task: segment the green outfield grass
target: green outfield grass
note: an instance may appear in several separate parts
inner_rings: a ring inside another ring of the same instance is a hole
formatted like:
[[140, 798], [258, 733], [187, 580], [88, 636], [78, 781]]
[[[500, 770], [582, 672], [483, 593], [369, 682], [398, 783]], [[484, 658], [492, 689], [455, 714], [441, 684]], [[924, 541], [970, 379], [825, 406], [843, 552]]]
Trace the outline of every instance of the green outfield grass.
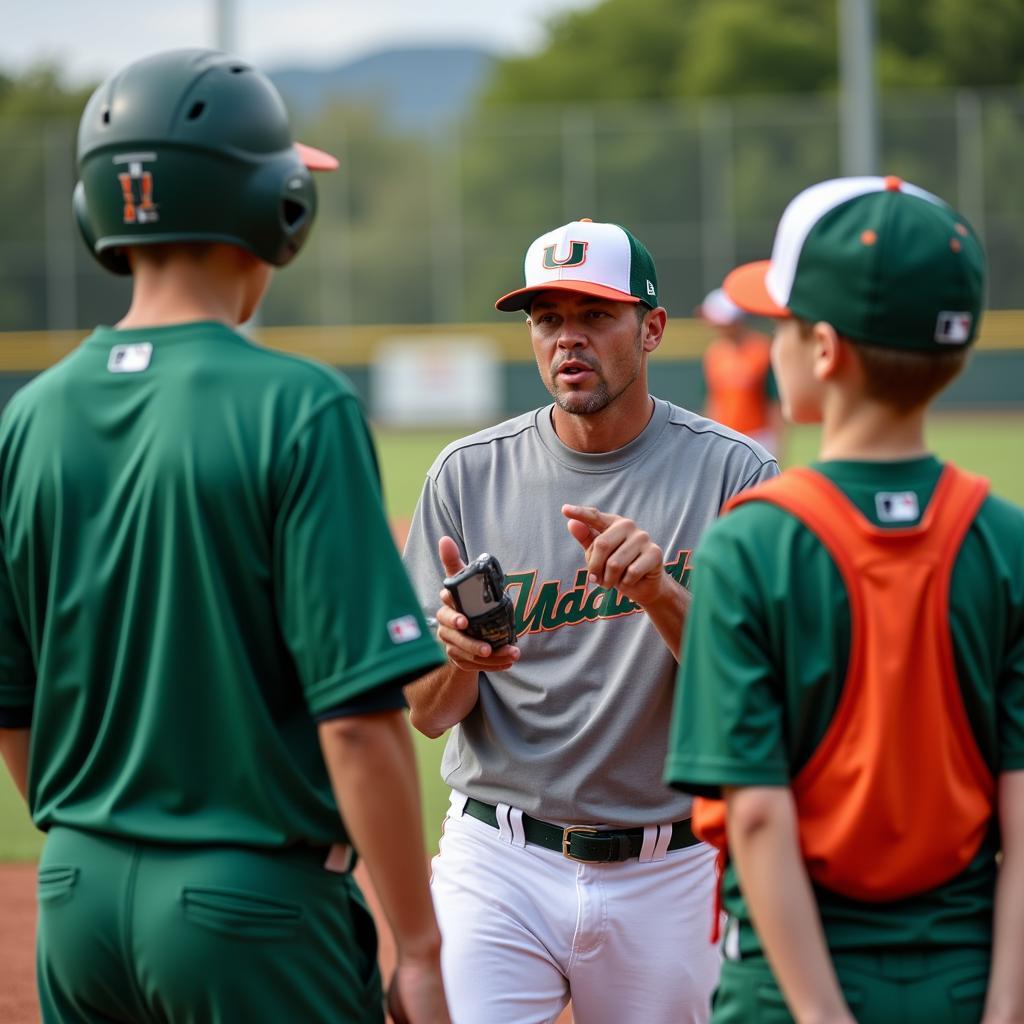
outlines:
[[[1021, 451], [1024, 444], [1024, 412], [962, 413], [936, 414], [928, 427], [928, 442], [941, 457], [989, 477], [996, 493], [1024, 506], [1024, 475], [1021, 471]], [[461, 433], [450, 431], [395, 432], [376, 431], [376, 436], [389, 515], [405, 517], [411, 515], [427, 470], [438, 453]], [[802, 465], [814, 459], [819, 439], [818, 427], [790, 427], [785, 442], [784, 465]]]
[[41, 845], [41, 837], [32, 825], [26, 807], [4, 767], [0, 764], [0, 860], [9, 861], [17, 861], [30, 860], [35, 858]]
[[[994, 493], [1024, 506], [1024, 475], [1021, 471], [1024, 446], [1024, 413], [956, 413], [936, 415], [929, 425], [927, 435], [928, 443], [939, 456], [954, 462], [965, 469], [982, 474], [990, 479]], [[791, 430], [786, 440], [785, 462], [789, 465], [801, 465], [815, 458], [819, 435], [818, 428], [800, 427]]]
[[[1021, 472], [1021, 446], [1024, 439], [1024, 414], [956, 414], [935, 417], [929, 432], [929, 442], [940, 456], [953, 460], [963, 467], [989, 476], [995, 492], [1024, 506], [1024, 476]], [[436, 455], [459, 432], [376, 432], [388, 514], [399, 519], [411, 516], [426, 472]], [[33, 828], [22, 803], [5, 772], [0, 769], [0, 860], [27, 860], [35, 857], [41, 844], [39, 835]], [[425, 841], [428, 849], [435, 849], [447, 802], [447, 791], [438, 774], [443, 740], [432, 741], [416, 735], [423, 798]], [[796, 428], [787, 435], [784, 464], [800, 465], [814, 458], [819, 433], [814, 428]]]

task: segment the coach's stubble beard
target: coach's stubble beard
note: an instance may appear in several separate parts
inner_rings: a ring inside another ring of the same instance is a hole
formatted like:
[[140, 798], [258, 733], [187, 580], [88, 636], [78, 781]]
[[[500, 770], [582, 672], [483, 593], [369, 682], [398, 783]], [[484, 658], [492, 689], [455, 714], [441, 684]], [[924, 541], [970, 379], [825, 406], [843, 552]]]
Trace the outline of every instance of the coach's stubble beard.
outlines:
[[[544, 384], [555, 402], [564, 412], [574, 415], [585, 416], [597, 414], [609, 406], [627, 390], [639, 378], [642, 367], [642, 334], [638, 329], [632, 354], [635, 358], [631, 374], [613, 393], [603, 372], [589, 360], [583, 359], [578, 355], [568, 355], [552, 367], [545, 376]], [[586, 362], [597, 376], [597, 385], [591, 392], [568, 390], [561, 390], [558, 385], [558, 367], [568, 359]]]

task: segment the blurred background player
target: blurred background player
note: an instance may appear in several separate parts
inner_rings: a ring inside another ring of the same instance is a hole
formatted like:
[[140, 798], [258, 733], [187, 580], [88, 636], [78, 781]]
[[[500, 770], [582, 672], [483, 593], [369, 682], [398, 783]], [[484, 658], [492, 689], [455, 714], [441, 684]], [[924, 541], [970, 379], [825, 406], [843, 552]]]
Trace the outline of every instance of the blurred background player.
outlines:
[[667, 777], [677, 788], [726, 801], [696, 801], [694, 829], [728, 855], [724, 881], [726, 956], [712, 1020], [721, 1024], [787, 1021], [875, 1024], [1000, 1024], [1024, 1020], [1024, 581], [1024, 512], [988, 493], [988, 482], [935, 459], [925, 441], [925, 416], [934, 397], [960, 372], [977, 333], [984, 295], [984, 254], [968, 222], [940, 199], [895, 177], [833, 179], [804, 191], [789, 204], [778, 227], [771, 259], [741, 267], [725, 279], [725, 291], [749, 312], [778, 319], [772, 355], [785, 414], [794, 423], [822, 423], [821, 460], [742, 495], [704, 538], [694, 573], [694, 595], [678, 683]]
[[713, 336], [704, 353], [702, 365], [705, 394], [705, 415], [753, 438], [774, 455], [781, 456], [782, 419], [770, 356], [770, 338], [748, 326], [746, 313], [718, 287], [708, 294], [695, 312], [712, 330]]
[[252, 315], [272, 275], [302, 247], [317, 210], [311, 170], [334, 169], [332, 156], [293, 143], [283, 103], [267, 79], [245, 62], [211, 50], [180, 50], [145, 58], [112, 76], [92, 96], [81, 119], [74, 210], [85, 239], [104, 267], [134, 277], [131, 307], [116, 328], [99, 327], [66, 359], [28, 384], [8, 403], [0, 423], [0, 747], [38, 827], [48, 833], [39, 869], [38, 984], [44, 1022], [382, 1022], [383, 1014], [374, 925], [350, 872], [356, 846], [369, 869], [398, 945], [392, 1002], [400, 1019], [426, 1024], [448, 1020], [439, 969], [439, 937], [427, 886], [415, 768], [400, 685], [443, 661], [418, 607], [385, 523], [373, 446], [349, 383], [328, 368], [255, 346], [235, 329]]

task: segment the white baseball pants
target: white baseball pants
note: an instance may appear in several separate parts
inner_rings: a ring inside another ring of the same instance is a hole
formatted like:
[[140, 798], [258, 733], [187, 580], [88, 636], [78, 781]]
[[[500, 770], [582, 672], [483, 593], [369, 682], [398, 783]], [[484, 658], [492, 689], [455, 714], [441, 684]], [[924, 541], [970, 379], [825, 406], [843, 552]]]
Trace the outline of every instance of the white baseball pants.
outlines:
[[705, 1024], [710, 1014], [710, 999], [720, 973], [720, 951], [710, 943], [714, 879], [714, 850], [703, 843], [664, 854], [646, 842], [644, 858], [609, 864], [578, 864], [555, 852], [523, 841], [520, 811], [499, 806], [500, 830], [461, 813], [465, 798], [454, 793], [438, 854], [433, 861], [432, 891], [443, 940], [442, 967], [453, 1024], [552, 1024], [571, 997], [574, 1024]]

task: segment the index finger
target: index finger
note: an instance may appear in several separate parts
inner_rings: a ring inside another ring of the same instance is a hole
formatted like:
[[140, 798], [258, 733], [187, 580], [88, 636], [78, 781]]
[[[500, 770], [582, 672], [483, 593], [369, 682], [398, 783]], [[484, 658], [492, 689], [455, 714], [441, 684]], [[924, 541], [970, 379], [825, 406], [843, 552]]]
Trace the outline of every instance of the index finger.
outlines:
[[570, 519], [577, 520], [599, 532], [609, 528], [617, 517], [603, 512], [592, 506], [580, 506], [569, 504], [563, 504], [561, 511], [563, 515]]

